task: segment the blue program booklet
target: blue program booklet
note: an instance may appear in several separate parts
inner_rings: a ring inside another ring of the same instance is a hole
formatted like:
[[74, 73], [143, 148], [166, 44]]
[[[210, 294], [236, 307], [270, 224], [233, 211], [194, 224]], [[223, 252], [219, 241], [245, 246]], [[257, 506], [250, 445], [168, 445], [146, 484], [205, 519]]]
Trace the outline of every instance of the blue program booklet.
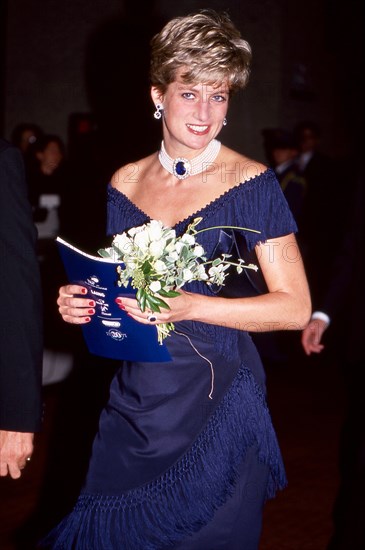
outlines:
[[117, 296], [127, 296], [134, 297], [136, 290], [130, 287], [120, 287], [117, 283], [118, 279], [117, 266], [121, 264], [110, 259], [88, 254], [78, 249], [58, 236], [56, 240], [69, 282], [80, 284], [88, 289], [88, 297], [96, 302], [95, 312], [90, 322], [82, 326], [83, 335], [89, 350], [93, 354], [114, 359], [151, 362], [170, 361], [171, 357], [165, 345], [158, 343], [156, 327], [139, 323], [126, 314], [114, 301]]

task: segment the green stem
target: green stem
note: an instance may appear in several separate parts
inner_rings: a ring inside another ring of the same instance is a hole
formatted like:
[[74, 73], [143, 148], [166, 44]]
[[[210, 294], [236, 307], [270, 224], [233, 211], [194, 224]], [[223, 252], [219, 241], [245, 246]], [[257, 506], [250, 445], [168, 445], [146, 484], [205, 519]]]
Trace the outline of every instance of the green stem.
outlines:
[[194, 234], [199, 234], [199, 233], [214, 229], [235, 229], [248, 231], [260, 234], [262, 232], [260, 231], [243, 227], [233, 226], [212, 226], [214, 227], [210, 227], [199, 230], [198, 231], [194, 230]]
[[[225, 260], [223, 260], [223, 263], [227, 265], [227, 264], [230, 265], [237, 267], [241, 267], [243, 268], [256, 270], [258, 269], [256, 265], [250, 264], [238, 263], [232, 262]], [[201, 265], [205, 266], [213, 263], [214, 261], [215, 260], [211, 260], [203, 263]]]

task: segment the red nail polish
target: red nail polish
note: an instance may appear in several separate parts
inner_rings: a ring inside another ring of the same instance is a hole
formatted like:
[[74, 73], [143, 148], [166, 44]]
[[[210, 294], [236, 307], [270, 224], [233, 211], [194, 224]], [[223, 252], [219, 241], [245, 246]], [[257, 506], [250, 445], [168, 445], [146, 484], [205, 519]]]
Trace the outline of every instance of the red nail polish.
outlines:
[[93, 301], [89, 301], [88, 305], [91, 307], [94, 307], [95, 306], [95, 302]]
[[83, 288], [81, 291], [82, 294], [87, 294], [87, 289]]
[[85, 317], [84, 321], [85, 319], [85, 322], [90, 322], [91, 320], [91, 318], [89, 317]]
[[89, 309], [88, 312], [90, 314], [94, 314], [94, 310], [93, 309]]

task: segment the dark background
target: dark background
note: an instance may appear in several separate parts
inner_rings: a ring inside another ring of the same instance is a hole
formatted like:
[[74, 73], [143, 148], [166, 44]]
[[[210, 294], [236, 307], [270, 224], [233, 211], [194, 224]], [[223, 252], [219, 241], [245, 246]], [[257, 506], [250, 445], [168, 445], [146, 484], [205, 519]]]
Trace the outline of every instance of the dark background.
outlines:
[[193, 0], [170, 1], [74, 0], [29, 0], [3, 1], [1, 5], [1, 72], [3, 79], [0, 91], [0, 133], [9, 138], [13, 127], [20, 122], [36, 122], [47, 132], [59, 134], [66, 142], [75, 128], [75, 116], [81, 113], [93, 115], [102, 138], [98, 147], [110, 160], [110, 169], [127, 159], [138, 158], [158, 144], [148, 87], [148, 51], [150, 37], [171, 17], [186, 14], [204, 6], [227, 10], [253, 49], [252, 77], [247, 90], [235, 101], [222, 140], [248, 155], [264, 160], [261, 133], [262, 128], [274, 126], [290, 127], [299, 120], [310, 118], [318, 122], [323, 132], [323, 148], [334, 155], [348, 155], [362, 134], [363, 104], [360, 80], [363, 57], [363, 9], [361, 1], [311, 0], [300, 2], [285, 0], [208, 0], [204, 2]]

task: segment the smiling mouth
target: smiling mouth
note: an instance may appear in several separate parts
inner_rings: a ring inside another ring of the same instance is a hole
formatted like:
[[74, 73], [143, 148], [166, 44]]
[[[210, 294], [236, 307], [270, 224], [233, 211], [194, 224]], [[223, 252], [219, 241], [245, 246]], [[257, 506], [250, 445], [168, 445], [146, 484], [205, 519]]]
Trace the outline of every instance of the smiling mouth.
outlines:
[[194, 133], [197, 134], [205, 134], [208, 132], [209, 128], [209, 126], [207, 125], [202, 126], [198, 125], [187, 124], [188, 129]]

